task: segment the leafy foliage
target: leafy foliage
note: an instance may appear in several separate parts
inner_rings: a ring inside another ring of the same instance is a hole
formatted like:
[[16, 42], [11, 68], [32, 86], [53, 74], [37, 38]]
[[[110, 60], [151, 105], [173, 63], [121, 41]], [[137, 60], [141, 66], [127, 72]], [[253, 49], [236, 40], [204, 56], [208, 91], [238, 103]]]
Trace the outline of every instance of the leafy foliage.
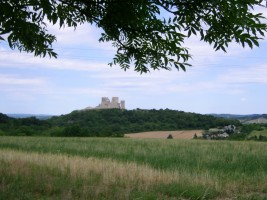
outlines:
[[17, 135], [24, 136], [37, 135], [44, 132], [44, 131], [48, 130], [51, 126], [48, 122], [44, 120], [40, 120], [34, 117], [25, 118], [17, 119], [8, 117], [8, 116], [1, 113], [0, 114], [0, 135]]
[[183, 46], [184, 39], [193, 35], [200, 35], [201, 40], [213, 45], [215, 50], [221, 50], [225, 51], [231, 41], [235, 41], [243, 46], [247, 45], [251, 48], [259, 45], [258, 41], [263, 37], [267, 29], [267, 25], [262, 21], [266, 18], [260, 13], [253, 13], [253, 9], [257, 6], [262, 6], [263, 0], [209, 0], [205, 1], [199, 0], [123, 0], [103, 0], [95, 1], [73, 0], [23, 0], [19, 1], [13, 0], [2, 0], [0, 3], [0, 40], [4, 40], [3, 36], [7, 35], [7, 40], [11, 49], [17, 48], [21, 51], [34, 52], [34, 56], [44, 56], [57, 57], [57, 54], [53, 51], [52, 46], [56, 39], [54, 35], [49, 34], [46, 27], [48, 23], [57, 24], [61, 27], [67, 26], [76, 28], [80, 24], [88, 23], [96, 25], [104, 31], [98, 41], [105, 42], [111, 41], [117, 51], [110, 65], [119, 64], [123, 70], [129, 69], [133, 62], [136, 71], [143, 73], [151, 70], [164, 69], [169, 70], [173, 67], [177, 69], [186, 70], [186, 67], [191, 65], [187, 62], [191, 57], [187, 48]]
[[239, 134], [234, 134], [230, 135], [229, 139], [232, 140], [251, 140], [266, 141], [266, 140], [265, 136], [262, 136], [260, 134], [258, 138], [256, 135], [252, 135], [250, 134], [254, 131], [260, 131], [264, 130], [264, 127], [267, 127], [267, 124], [259, 124], [253, 123], [255, 124], [243, 124], [241, 130]]

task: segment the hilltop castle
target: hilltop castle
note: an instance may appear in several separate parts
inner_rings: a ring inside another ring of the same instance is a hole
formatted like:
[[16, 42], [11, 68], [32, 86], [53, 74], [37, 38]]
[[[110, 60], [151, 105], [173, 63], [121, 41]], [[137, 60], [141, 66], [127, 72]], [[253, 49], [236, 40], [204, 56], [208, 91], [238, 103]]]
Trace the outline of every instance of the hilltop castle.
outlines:
[[93, 108], [92, 107], [88, 107], [84, 109], [111, 109], [116, 108], [121, 109], [125, 109], [125, 101], [123, 100], [121, 100], [120, 104], [119, 102], [119, 98], [117, 97], [112, 97], [112, 98], [111, 102], [108, 97], [102, 97], [101, 103], [97, 106]]

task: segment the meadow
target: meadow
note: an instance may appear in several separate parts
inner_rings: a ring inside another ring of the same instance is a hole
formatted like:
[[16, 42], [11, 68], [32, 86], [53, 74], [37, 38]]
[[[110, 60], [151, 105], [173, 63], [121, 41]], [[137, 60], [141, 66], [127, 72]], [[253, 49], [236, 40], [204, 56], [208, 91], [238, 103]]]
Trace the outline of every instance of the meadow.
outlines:
[[252, 136], [257, 136], [257, 137], [261, 135], [262, 136], [263, 136], [267, 137], [267, 128], [265, 127], [260, 128], [263, 130], [254, 130], [249, 134], [250, 138]]
[[173, 199], [254, 199], [267, 199], [267, 143], [250, 141], [241, 142], [231, 141], [178, 140], [156, 139], [105, 138], [67, 138], [45, 137], [13, 137], [1, 136], [0, 141], [0, 199]]

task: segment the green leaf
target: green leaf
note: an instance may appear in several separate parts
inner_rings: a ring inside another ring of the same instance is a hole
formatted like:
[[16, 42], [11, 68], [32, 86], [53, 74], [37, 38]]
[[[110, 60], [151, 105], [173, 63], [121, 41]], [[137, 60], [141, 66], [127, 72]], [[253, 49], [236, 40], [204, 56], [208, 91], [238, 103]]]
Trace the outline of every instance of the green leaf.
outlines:
[[188, 37], [190, 37], [192, 32], [191, 33], [191, 28], [188, 32]]
[[222, 45], [220, 47], [225, 53], [226, 51], [226, 50], [224, 46]]
[[56, 23], [58, 19], [58, 17], [56, 13], [53, 13], [52, 16], [52, 20], [53, 24], [57, 24]]
[[191, 32], [192, 31], [194, 35], [197, 35], [196, 30], [193, 28], [191, 28]]
[[250, 39], [247, 39], [246, 42], [252, 50], [253, 46], [253, 45]]
[[251, 40], [254, 44], [255, 45], [258, 47], [259, 47], [259, 41], [258, 43], [257, 39], [253, 38], [251, 38]]
[[243, 47], [245, 47], [245, 42], [242, 40], [240, 41]]
[[164, 60], [165, 68], [168, 64], [168, 58], [166, 57], [164, 57]]
[[60, 28], [64, 25], [64, 19], [60, 18], [60, 24], [59, 22]]

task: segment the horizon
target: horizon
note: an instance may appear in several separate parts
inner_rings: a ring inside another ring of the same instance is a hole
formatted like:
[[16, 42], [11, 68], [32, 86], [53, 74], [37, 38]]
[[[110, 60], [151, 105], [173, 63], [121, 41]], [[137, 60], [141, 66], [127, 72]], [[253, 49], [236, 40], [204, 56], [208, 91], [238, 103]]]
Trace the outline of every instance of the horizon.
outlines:
[[[232, 43], [225, 53], [221, 51], [216, 52], [209, 44], [199, 41], [199, 37], [193, 37], [185, 41], [185, 46], [189, 48], [189, 52], [193, 58], [190, 62], [193, 67], [187, 67], [186, 72], [174, 70], [168, 71], [154, 71], [141, 75], [132, 69], [124, 71], [118, 66], [109, 67], [108, 63], [112, 61], [115, 50], [110, 43], [98, 43], [101, 30], [89, 24], [78, 26], [75, 32], [73, 28], [66, 28], [59, 30], [59, 26], [50, 26], [46, 27], [57, 37], [57, 42], [52, 46], [58, 54], [58, 59], [41, 58], [25, 53], [21, 53], [17, 50], [10, 50], [6, 41], [0, 42], [0, 100], [0, 113], [49, 113], [53, 115], [59, 115], [90, 106], [97, 106], [102, 96], [117, 96], [126, 101], [126, 109], [132, 110], [138, 107], [145, 109], [170, 109], [203, 114], [212, 113], [246, 114], [267, 113], [267, 95], [266, 91], [267, 85], [267, 37], [259, 42], [260, 46], [252, 49]], [[258, 11], [267, 16], [267, 8], [258, 8]]]

